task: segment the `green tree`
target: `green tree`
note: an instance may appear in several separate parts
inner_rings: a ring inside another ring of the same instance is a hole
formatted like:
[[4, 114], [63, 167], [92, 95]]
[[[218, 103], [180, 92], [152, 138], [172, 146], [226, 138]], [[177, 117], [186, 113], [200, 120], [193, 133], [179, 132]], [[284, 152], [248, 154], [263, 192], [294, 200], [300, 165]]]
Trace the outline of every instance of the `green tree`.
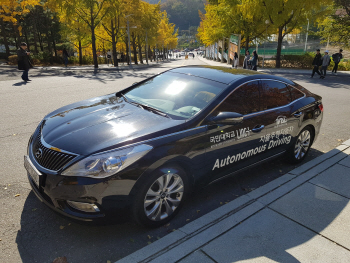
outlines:
[[283, 38], [289, 33], [307, 23], [307, 18], [312, 16], [313, 18], [325, 16], [324, 15], [326, 11], [325, 7], [331, 5], [332, 1], [330, 0], [283, 0], [285, 1], [277, 0], [255, 0], [255, 9], [252, 5], [252, 12], [258, 13], [262, 13], [273, 27], [277, 30], [278, 40], [277, 52], [276, 57], [276, 67], [280, 69], [281, 63], [281, 51]]
[[330, 39], [330, 41], [341, 46], [350, 47], [350, 0], [335, 0], [333, 5], [329, 8], [330, 14], [326, 19], [319, 19], [318, 24], [320, 30], [319, 34], [325, 39]]

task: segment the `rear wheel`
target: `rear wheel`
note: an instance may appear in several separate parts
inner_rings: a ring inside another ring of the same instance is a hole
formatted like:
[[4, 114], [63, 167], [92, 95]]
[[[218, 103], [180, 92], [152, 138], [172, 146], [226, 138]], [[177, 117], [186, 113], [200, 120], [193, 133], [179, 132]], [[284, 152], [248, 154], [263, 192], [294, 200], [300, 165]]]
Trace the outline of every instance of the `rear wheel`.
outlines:
[[133, 217], [138, 223], [146, 226], [155, 227], [160, 226], [170, 221], [178, 212], [182, 206], [185, 198], [187, 196], [189, 185], [187, 177], [184, 171], [180, 167], [175, 166], [171, 167], [164, 167], [156, 171], [139, 190], [134, 199], [133, 212]]
[[312, 144], [313, 138], [314, 137], [312, 129], [309, 127], [305, 127], [298, 135], [296, 140], [295, 141], [291, 146], [287, 152], [286, 156], [286, 160], [290, 163], [294, 163], [294, 164], [302, 162], [304, 160], [308, 153]]

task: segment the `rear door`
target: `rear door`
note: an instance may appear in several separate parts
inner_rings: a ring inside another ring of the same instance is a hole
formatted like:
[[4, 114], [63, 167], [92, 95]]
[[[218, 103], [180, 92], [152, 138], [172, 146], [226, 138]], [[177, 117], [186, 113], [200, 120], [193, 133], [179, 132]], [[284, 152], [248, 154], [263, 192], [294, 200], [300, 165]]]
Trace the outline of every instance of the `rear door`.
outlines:
[[293, 101], [304, 96], [304, 94], [285, 83], [279, 81], [266, 79], [260, 81], [261, 99], [261, 109], [267, 113], [264, 116], [264, 121], [266, 130], [266, 134], [261, 139], [261, 141], [267, 144], [267, 150], [271, 156], [284, 152], [289, 146], [295, 133], [298, 129], [299, 120], [303, 112], [296, 112], [293, 108]]

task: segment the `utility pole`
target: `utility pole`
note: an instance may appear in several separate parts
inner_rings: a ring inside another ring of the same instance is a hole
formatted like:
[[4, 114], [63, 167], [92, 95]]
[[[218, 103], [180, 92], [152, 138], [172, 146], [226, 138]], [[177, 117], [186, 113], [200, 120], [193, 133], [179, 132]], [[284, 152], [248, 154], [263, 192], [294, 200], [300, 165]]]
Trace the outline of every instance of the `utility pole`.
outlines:
[[307, 17], [308, 22], [307, 27], [307, 31], [306, 35], [305, 46], [304, 50], [306, 53], [307, 49], [307, 44], [308, 36], [309, 24], [309, 20]]
[[147, 28], [146, 31], [146, 59], [148, 65], [148, 41], [147, 32]]

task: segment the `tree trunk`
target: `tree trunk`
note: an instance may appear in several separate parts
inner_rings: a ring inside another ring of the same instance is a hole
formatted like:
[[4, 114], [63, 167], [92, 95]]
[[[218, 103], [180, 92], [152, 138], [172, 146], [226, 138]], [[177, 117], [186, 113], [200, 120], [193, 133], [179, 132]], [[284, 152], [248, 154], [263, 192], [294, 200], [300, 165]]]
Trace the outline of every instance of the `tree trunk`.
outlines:
[[138, 63], [137, 54], [136, 37], [134, 35], [134, 33], [132, 33], [132, 44], [133, 48], [134, 60], [135, 65], [139, 64]]
[[47, 37], [47, 41], [48, 47], [47, 46], [50, 57], [52, 56], [52, 50], [51, 41], [51, 37], [49, 33], [49, 32], [46, 33]]
[[281, 52], [283, 36], [283, 27], [279, 27], [278, 36], [278, 42], [276, 58], [276, 68], [280, 68], [281, 66]]
[[82, 47], [81, 40], [79, 40], [79, 64], [82, 65], [83, 64], [82, 59]]
[[[148, 52], [147, 50], [151, 63], [152, 61], [152, 56], [153, 58], [152, 53], [150, 46], [148, 46]], [[154, 58], [153, 59], [154, 61]]]
[[116, 31], [115, 33], [116, 27], [114, 26], [113, 19], [111, 19], [111, 32], [112, 46], [113, 58], [114, 66], [117, 67], [118, 67], [118, 61], [116, 47], [117, 42], [116, 39], [116, 33], [117, 35]]
[[137, 37], [138, 41], [138, 50], [140, 63], [143, 64], [142, 48], [142, 47], [140, 39], [140, 36]]
[[246, 46], [245, 44], [245, 50], [248, 50], [249, 49], [249, 45], [250, 39], [248, 35], [246, 38], [246, 44], [245, 42]]
[[36, 26], [36, 23], [32, 21], [33, 23], [33, 32], [34, 46], [35, 52], [37, 55], [38, 51], [38, 47], [37, 45], [38, 41], [38, 38]]
[[6, 52], [6, 56], [8, 57], [10, 56], [10, 52], [8, 40], [6, 31], [5, 24], [2, 20], [0, 20], [1, 24], [0, 23], [1, 27], [1, 30], [4, 44]]
[[90, 19], [91, 25], [90, 29], [91, 29], [92, 42], [93, 60], [94, 64], [94, 68], [98, 68], [98, 61], [96, 48], [96, 44], [95, 29], [93, 14], [93, 6], [91, 6], [90, 11]]
[[148, 56], [147, 51], [148, 53], [147, 47], [145, 44], [145, 52], [146, 60], [146, 64], [148, 64]]
[[39, 40], [40, 48], [42, 52], [44, 51], [43, 44], [43, 40], [40, 32], [38, 32], [38, 36]]

